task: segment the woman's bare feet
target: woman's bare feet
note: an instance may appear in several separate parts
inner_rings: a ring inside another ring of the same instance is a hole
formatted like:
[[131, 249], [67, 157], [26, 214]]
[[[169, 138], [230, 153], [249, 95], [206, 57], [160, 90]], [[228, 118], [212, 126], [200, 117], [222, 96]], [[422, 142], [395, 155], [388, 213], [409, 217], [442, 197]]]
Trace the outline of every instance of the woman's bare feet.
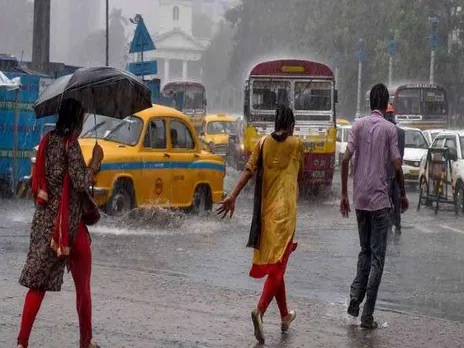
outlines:
[[295, 320], [296, 316], [296, 312], [294, 311], [290, 311], [288, 315], [284, 318], [282, 318], [281, 331], [283, 332], [287, 332], [289, 328], [291, 323]]
[[251, 313], [252, 320], [254, 327], [254, 335], [260, 344], [264, 344], [265, 341], [264, 336], [263, 325], [262, 318], [262, 314], [257, 310], [259, 309], [254, 309]]

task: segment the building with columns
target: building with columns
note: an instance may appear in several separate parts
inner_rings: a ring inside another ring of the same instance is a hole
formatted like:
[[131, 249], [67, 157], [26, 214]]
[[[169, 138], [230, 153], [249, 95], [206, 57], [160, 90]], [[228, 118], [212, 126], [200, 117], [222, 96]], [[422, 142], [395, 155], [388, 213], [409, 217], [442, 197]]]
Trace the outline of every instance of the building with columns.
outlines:
[[159, 0], [158, 32], [153, 38], [156, 46], [156, 50], [148, 54], [150, 59], [156, 59], [158, 62], [158, 76], [164, 84], [170, 81], [183, 80], [197, 80], [201, 81], [202, 75], [201, 62], [202, 52], [207, 48], [207, 42], [192, 36], [192, 28], [193, 0]]

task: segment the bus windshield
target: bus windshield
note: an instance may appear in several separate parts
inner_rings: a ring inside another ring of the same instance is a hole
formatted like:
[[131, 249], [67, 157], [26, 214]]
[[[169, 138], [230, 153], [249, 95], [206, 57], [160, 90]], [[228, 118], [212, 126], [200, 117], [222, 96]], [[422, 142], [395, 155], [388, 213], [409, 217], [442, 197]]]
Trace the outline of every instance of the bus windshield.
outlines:
[[416, 115], [421, 113], [421, 107], [420, 89], [406, 89], [398, 91], [398, 96], [396, 102], [396, 108], [395, 113], [401, 115], [407, 115], [409, 114]]
[[435, 115], [445, 115], [447, 112], [447, 108], [445, 94], [443, 90], [437, 90], [427, 89], [423, 91], [424, 95], [424, 110], [426, 114]]
[[295, 110], [326, 111], [331, 111], [331, 83], [327, 81], [307, 81], [305, 82], [295, 82]]
[[280, 104], [289, 105], [290, 85], [291, 87], [290, 81], [262, 80], [254, 80], [252, 86], [252, 108], [255, 110], [270, 110], [275, 111], [277, 105]]
[[204, 109], [205, 105], [205, 96], [204, 98], [205, 93], [203, 88], [199, 86], [186, 86], [185, 88], [184, 99], [184, 109], [186, 110], [188, 109], [193, 110]]

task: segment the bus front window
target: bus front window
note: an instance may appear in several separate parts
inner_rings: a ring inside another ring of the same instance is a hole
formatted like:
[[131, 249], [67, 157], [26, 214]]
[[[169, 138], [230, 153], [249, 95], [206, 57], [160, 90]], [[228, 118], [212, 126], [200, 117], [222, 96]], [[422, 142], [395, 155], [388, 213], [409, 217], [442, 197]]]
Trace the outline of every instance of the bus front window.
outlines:
[[332, 87], [330, 82], [322, 81], [308, 81], [304, 82], [295, 82], [295, 109], [298, 110], [323, 111], [329, 111], [332, 109], [331, 102], [331, 95]]
[[426, 114], [431, 115], [443, 115], [447, 113], [447, 108], [445, 95], [444, 91], [440, 90], [424, 90], [424, 110]]
[[398, 92], [398, 96], [396, 102], [396, 107], [395, 112], [399, 115], [416, 115], [421, 113], [420, 100], [420, 89], [406, 89]]
[[188, 87], [185, 89], [184, 100], [184, 109], [189, 109], [193, 110], [204, 109], [205, 105], [205, 94], [204, 90], [199, 87]]
[[289, 105], [290, 83], [289, 81], [282, 81], [254, 80], [252, 86], [252, 106], [254, 110], [270, 110], [274, 111], [279, 103], [280, 104]]

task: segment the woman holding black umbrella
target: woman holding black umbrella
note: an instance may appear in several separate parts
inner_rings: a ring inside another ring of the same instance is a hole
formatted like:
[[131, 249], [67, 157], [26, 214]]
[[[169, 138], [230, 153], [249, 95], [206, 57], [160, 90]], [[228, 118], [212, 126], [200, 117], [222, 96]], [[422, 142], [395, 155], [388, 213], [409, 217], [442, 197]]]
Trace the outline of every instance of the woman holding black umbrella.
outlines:
[[25, 300], [18, 341], [18, 348], [27, 348], [34, 321], [46, 292], [51, 291], [60, 291], [63, 280], [64, 269], [66, 265], [71, 273], [75, 284], [80, 333], [80, 348], [97, 348], [96, 344], [91, 343], [92, 337], [90, 282], [91, 274], [91, 260], [90, 237], [86, 226], [81, 220], [84, 194], [92, 184], [103, 157], [103, 150], [97, 143], [93, 150], [93, 156], [88, 167], [85, 162], [77, 138], [81, 132], [84, 118], [84, 110], [80, 102], [73, 99], [66, 99], [61, 102], [56, 129], [45, 136], [40, 143], [32, 180], [32, 188], [37, 205], [32, 224], [30, 246], [25, 265], [20, 278], [20, 284], [29, 288]]
[[296, 317], [296, 312], [287, 309], [284, 277], [288, 260], [296, 245], [293, 241], [296, 226], [298, 191], [298, 175], [300, 171], [303, 151], [302, 142], [293, 135], [295, 120], [292, 110], [282, 104], [277, 110], [275, 121], [275, 131], [269, 136], [262, 138], [253, 150], [245, 170], [231, 195], [221, 202], [217, 213], [232, 216], [235, 208], [235, 200], [238, 195], [252, 177], [256, 175], [255, 203], [253, 211], [253, 219], [248, 246], [254, 247], [253, 262], [249, 275], [254, 278], [260, 278], [267, 277], [262, 294], [257, 306], [251, 313], [255, 337], [260, 343], [264, 343], [263, 317], [271, 301], [275, 298], [281, 315], [281, 330], [284, 332], [288, 330], [291, 323]]

